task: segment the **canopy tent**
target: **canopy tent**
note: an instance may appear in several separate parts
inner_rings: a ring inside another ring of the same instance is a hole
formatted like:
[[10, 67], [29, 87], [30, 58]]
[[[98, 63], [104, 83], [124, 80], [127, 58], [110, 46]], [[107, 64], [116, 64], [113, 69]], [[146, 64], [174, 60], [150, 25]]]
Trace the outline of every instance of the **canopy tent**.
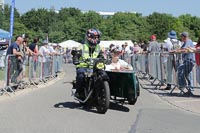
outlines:
[[10, 37], [10, 33], [9, 32], [2, 29], [0, 29], [0, 39], [9, 39]]
[[76, 47], [77, 48], [81, 46], [82, 44], [78, 42], [72, 40], [69, 40], [59, 43], [60, 46], [64, 48], [72, 48]]
[[117, 46], [121, 46], [126, 43], [124, 42], [127, 42], [128, 46], [133, 46], [134, 45], [132, 41], [130, 40], [114, 40], [110, 41], [101, 41], [99, 45], [104, 48], [109, 48], [110, 44], [119, 45]]

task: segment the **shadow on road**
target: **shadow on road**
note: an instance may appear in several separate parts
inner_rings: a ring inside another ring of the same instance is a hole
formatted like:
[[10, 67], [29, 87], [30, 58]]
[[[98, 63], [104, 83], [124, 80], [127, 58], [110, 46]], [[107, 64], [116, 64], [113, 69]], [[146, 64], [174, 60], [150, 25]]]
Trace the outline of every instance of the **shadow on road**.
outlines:
[[61, 102], [54, 105], [55, 108], [65, 108], [74, 109], [82, 107], [79, 103], [73, 102]]
[[[72, 102], [61, 102], [54, 105], [55, 108], [63, 108], [76, 109], [80, 109], [84, 110], [88, 112], [92, 112], [97, 113], [96, 109], [93, 107], [82, 106], [80, 103]], [[125, 112], [129, 112], [129, 108], [125, 106], [121, 105], [117, 103], [110, 102], [110, 106], [109, 109], [112, 110], [120, 111]]]
[[79, 109], [89, 112], [98, 113], [95, 109], [95, 108], [87, 106], [83, 106], [79, 103], [73, 102], [60, 102], [62, 103], [58, 103], [53, 106], [56, 108], [63, 108], [76, 109], [81, 110]]
[[125, 106], [121, 105], [117, 103], [110, 102], [110, 106], [109, 109], [119, 111], [125, 112], [129, 112], [129, 108]]
[[141, 87], [146, 90], [150, 93], [156, 94], [160, 96], [171, 97], [186, 97], [190, 98], [191, 97], [196, 98], [200, 98], [200, 95], [196, 95], [196, 94], [191, 95], [183, 94], [181, 96], [180, 92], [176, 92], [170, 93], [171, 90], [157, 89], [152, 87], [152, 85], [146, 84], [142, 84]]

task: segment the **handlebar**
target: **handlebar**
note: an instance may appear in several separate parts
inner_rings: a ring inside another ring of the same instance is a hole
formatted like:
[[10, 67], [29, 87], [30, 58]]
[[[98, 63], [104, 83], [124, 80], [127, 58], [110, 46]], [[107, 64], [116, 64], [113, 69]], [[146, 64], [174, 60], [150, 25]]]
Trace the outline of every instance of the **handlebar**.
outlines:
[[101, 58], [86, 58], [88, 59], [83, 59], [79, 61], [81, 63], [94, 64], [98, 61], [103, 61], [103, 62], [105, 61]]

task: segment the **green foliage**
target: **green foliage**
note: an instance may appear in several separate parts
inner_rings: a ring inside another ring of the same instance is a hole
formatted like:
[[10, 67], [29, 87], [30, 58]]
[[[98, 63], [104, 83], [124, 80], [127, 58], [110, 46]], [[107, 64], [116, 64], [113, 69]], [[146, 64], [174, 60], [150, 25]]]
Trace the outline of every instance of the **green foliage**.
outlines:
[[172, 26], [174, 19], [175, 18], [171, 15], [167, 14], [156, 13], [157, 12], [153, 13], [154, 14], [148, 16], [147, 19], [148, 24], [149, 22], [150, 28], [150, 32], [151, 34], [149, 36], [152, 34], [158, 35], [157, 36], [157, 38], [161, 40], [165, 39], [167, 36], [166, 32], [167, 34], [171, 29], [172, 31]]
[[[57, 12], [53, 9], [49, 10], [42, 8], [37, 9], [32, 9], [25, 13], [20, 16], [19, 12], [15, 8], [14, 36], [25, 33], [28, 34], [32, 41], [35, 36], [39, 36], [41, 41], [46, 38], [47, 33], [51, 42], [61, 42], [70, 39], [80, 42], [84, 41], [86, 31], [90, 28], [98, 28], [102, 32], [102, 36], [101, 40], [124, 40], [145, 41], [149, 40], [150, 34], [156, 34], [159, 41], [166, 39], [168, 31], [175, 30], [179, 34], [184, 31], [188, 31], [190, 34], [190, 36], [195, 42], [200, 35], [200, 18], [193, 16], [189, 14], [182, 15], [178, 17], [174, 17], [170, 14], [160, 13], [155, 12], [148, 16], [142, 16], [142, 14], [136, 13], [123, 12], [119, 12], [112, 16], [104, 17], [93, 11], [86, 12], [82, 12], [78, 9], [74, 8], [62, 8]], [[5, 5], [4, 13], [0, 12], [0, 28], [4, 29], [9, 31], [10, 21], [10, 5]]]

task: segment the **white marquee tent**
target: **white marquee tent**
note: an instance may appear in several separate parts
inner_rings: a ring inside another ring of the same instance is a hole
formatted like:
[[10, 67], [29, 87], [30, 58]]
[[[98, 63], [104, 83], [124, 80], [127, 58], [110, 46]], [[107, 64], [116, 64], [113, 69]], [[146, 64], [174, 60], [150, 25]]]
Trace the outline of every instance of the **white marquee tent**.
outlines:
[[64, 48], [68, 48], [79, 47], [83, 44], [80, 43], [72, 40], [69, 40], [59, 43], [60, 46]]
[[[101, 41], [99, 45], [102, 47], [107, 48], [109, 48], [110, 44], [112, 44], [122, 46], [120, 45], [125, 44], [126, 41], [128, 45], [129, 46], [133, 46], [133, 42], [130, 40], [113, 40], [111, 41]], [[69, 40], [59, 43], [60, 46], [64, 48], [70, 48], [77, 47], [77, 48], [81, 46], [82, 44], [78, 42], [72, 40]]]
[[102, 47], [107, 48], [109, 48], [110, 44], [112, 44], [120, 46], [123, 44], [125, 44], [126, 41], [128, 44], [128, 46], [133, 46], [133, 42], [130, 40], [114, 40], [112, 41], [101, 41], [99, 45]]

